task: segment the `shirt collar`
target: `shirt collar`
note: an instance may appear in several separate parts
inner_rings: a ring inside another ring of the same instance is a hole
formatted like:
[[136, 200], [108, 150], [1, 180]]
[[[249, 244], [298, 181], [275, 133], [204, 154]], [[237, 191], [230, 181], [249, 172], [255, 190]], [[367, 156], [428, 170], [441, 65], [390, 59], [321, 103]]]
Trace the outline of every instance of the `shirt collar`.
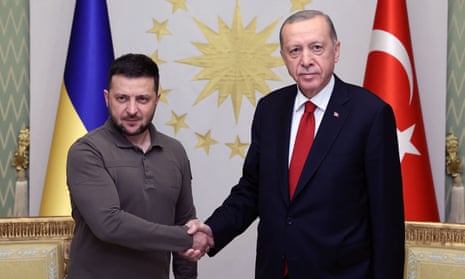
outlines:
[[299, 87], [298, 86], [298, 91], [294, 105], [294, 112], [301, 110], [306, 102], [310, 100], [313, 103], [317, 106], [317, 109], [324, 111], [326, 110], [327, 106], [333, 90], [334, 88], [335, 80], [334, 75], [332, 75], [329, 82], [328, 83], [323, 89], [310, 99], [307, 98], [301, 91]]
[[[107, 130], [108, 129], [115, 136], [114, 139], [116, 140], [116, 144], [120, 147], [122, 147], [131, 148], [135, 146], [130, 142], [127, 139], [114, 125], [111, 119], [109, 117], [104, 124]], [[150, 131], [151, 143], [152, 148], [156, 146], [162, 146], [162, 141], [161, 143], [159, 133], [152, 122], [148, 127]]]

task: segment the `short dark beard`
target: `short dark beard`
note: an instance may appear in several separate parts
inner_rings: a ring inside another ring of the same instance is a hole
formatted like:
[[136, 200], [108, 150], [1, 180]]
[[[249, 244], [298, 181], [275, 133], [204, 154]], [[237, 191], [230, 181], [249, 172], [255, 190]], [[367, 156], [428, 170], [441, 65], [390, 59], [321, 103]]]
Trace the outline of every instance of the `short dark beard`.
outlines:
[[124, 124], [119, 124], [113, 116], [110, 117], [114, 127], [125, 136], [136, 136], [141, 134], [145, 132], [149, 127], [150, 123], [148, 123], [148, 122], [141, 125], [135, 132], [131, 133], [128, 132], [123, 125]]

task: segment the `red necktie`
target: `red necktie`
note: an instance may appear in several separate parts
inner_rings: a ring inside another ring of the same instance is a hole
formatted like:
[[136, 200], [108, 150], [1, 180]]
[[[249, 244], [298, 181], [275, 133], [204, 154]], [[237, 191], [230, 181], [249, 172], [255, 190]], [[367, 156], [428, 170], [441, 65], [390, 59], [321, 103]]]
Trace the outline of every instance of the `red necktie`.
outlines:
[[[292, 199], [294, 193], [299, 179], [304, 165], [312, 144], [314, 136], [315, 124], [314, 114], [313, 113], [316, 107], [312, 102], [308, 101], [305, 104], [305, 110], [300, 120], [300, 121], [295, 141], [290, 165], [289, 170], [289, 189], [290, 199]], [[286, 276], [288, 272], [287, 260], [285, 263], [283, 275]]]
[[310, 149], [313, 142], [315, 127], [315, 121], [313, 113], [316, 107], [312, 102], [308, 101], [305, 104], [305, 110], [301, 118], [295, 141], [294, 147], [290, 164], [289, 171], [289, 190], [290, 198], [292, 199], [294, 193], [307, 157]]

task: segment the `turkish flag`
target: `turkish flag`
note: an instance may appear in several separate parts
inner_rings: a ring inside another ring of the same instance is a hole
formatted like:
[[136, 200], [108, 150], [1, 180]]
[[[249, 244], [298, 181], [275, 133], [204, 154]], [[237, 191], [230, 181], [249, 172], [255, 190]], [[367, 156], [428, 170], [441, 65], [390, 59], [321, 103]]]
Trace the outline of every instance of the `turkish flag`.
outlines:
[[402, 172], [405, 213], [405, 219], [409, 221], [439, 221], [439, 217], [429, 157], [415, 72], [414, 61], [410, 36], [408, 16], [405, 0], [378, 0], [372, 34], [370, 49], [368, 56], [364, 82], [364, 87], [376, 94], [392, 106], [396, 117], [397, 131]]

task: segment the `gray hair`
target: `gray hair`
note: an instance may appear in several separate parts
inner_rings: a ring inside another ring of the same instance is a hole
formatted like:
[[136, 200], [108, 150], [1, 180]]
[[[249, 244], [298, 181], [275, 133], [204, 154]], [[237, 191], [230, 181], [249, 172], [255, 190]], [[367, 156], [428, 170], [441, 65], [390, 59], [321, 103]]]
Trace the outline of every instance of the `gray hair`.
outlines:
[[285, 20], [281, 26], [279, 34], [280, 45], [282, 49], [282, 45], [283, 43], [282, 40], [282, 33], [283, 27], [287, 24], [291, 24], [293, 23], [307, 20], [320, 16], [324, 17], [330, 29], [330, 36], [333, 42], [337, 42], [337, 34], [333, 23], [330, 17], [326, 14], [320, 11], [316, 10], [303, 10], [295, 13], [291, 15]]

